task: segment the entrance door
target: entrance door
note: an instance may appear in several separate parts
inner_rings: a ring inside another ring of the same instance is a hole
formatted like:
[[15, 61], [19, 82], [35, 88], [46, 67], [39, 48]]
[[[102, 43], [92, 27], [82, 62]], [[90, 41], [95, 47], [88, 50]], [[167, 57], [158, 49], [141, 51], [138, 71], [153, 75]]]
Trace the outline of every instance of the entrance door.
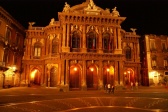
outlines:
[[69, 85], [71, 89], [79, 89], [80, 87], [80, 70], [78, 66], [74, 66], [76, 67], [71, 67], [69, 81]]

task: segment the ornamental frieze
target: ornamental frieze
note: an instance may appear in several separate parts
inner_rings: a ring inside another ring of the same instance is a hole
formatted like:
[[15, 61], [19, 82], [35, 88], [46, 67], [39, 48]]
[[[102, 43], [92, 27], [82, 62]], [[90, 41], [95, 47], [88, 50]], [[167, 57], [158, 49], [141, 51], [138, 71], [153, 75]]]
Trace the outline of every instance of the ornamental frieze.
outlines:
[[61, 59], [71, 59], [86, 60], [124, 60], [125, 56], [124, 58], [124, 55], [120, 55], [116, 54], [118, 55], [112, 54], [103, 54], [89, 53], [78, 53], [80, 54], [76, 53], [61, 53]]

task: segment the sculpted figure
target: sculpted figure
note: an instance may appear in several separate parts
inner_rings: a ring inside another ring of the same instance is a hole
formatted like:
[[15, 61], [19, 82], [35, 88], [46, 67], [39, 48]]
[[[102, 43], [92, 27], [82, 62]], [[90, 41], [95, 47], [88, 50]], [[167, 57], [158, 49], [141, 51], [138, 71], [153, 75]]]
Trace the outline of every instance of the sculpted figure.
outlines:
[[55, 20], [53, 17], [50, 22], [50, 25], [53, 25]]
[[121, 16], [120, 15], [116, 8], [118, 7], [115, 7], [111, 10], [114, 10], [112, 12], [112, 16], [119, 17], [117, 16]]
[[29, 27], [27, 28], [31, 29], [32, 27], [35, 23], [36, 22], [29, 22]]
[[70, 5], [66, 3], [68, 2], [65, 2], [65, 5], [63, 9], [63, 12], [68, 12], [70, 8]]

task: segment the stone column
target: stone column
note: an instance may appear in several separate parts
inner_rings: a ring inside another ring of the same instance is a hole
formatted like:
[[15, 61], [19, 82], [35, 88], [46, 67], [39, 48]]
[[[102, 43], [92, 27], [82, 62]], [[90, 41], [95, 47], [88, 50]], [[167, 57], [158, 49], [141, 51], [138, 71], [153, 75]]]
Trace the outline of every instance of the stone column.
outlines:
[[98, 44], [99, 48], [99, 53], [103, 53], [102, 44], [102, 27], [99, 27], [99, 44], [98, 42], [99, 46]]
[[0, 70], [0, 89], [3, 88], [3, 84], [4, 80], [3, 76], [3, 72], [4, 71]]
[[[117, 33], [116, 40], [115, 44], [116, 42], [116, 48], [114, 52], [116, 54], [122, 54], [121, 43], [121, 37], [120, 28], [117, 28], [117, 31], [113, 31]], [[114, 35], [114, 37], [115, 37], [115, 36]]]
[[115, 70], [113, 78], [114, 79], [114, 83], [115, 85], [119, 85], [118, 80], [118, 75], [119, 71], [118, 66], [119, 68], [118, 61], [115, 61]]
[[65, 85], [68, 86], [69, 84], [69, 60], [66, 60], [66, 68], [65, 81]]
[[70, 26], [71, 25], [67, 24], [67, 36], [66, 47], [69, 47], [69, 40], [70, 30]]
[[64, 83], [65, 80], [64, 78], [65, 76], [65, 60], [62, 60], [61, 63], [61, 77], [60, 75], [61, 79], [61, 86], [64, 86], [65, 81]]
[[82, 80], [81, 87], [82, 90], [87, 90], [86, 83], [86, 60], [83, 60], [83, 65], [82, 72], [83, 70], [82, 75], [82, 79], [81, 82]]
[[123, 61], [119, 61], [119, 75], [120, 85], [123, 86], [124, 80], [124, 70], [123, 63], [124, 65]]
[[120, 28], [117, 29], [118, 33], [117, 31], [118, 35], [118, 49], [121, 50], [121, 35]]
[[113, 29], [114, 33], [114, 50], [118, 49], [117, 48], [117, 37], [116, 32], [116, 28]]
[[98, 85], [99, 83], [98, 87], [101, 91], [102, 90], [104, 89], [103, 80], [103, 75], [102, 70], [103, 68], [102, 61], [99, 61], [99, 65], [98, 74]]
[[82, 48], [82, 52], [87, 52], [86, 43], [86, 25], [83, 25], [83, 33], [82, 42], [83, 40]]

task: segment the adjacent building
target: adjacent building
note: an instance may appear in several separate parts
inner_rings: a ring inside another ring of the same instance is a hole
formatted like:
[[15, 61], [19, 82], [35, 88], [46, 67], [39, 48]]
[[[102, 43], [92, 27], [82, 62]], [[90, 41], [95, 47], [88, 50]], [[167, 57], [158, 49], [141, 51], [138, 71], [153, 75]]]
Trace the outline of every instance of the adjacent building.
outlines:
[[0, 8], [0, 88], [3, 88], [15, 86], [19, 86], [20, 82], [20, 75], [22, 70], [21, 63], [23, 55], [24, 48], [24, 44], [25, 30], [22, 25], [15, 20], [12, 16], [1, 7]]
[[165, 78], [168, 77], [168, 47], [167, 49], [168, 41], [168, 36], [164, 35], [157, 35], [149, 34], [151, 35], [147, 35], [143, 36], [141, 43], [142, 43], [141, 49], [142, 51], [142, 61], [141, 59], [142, 65], [142, 84], [146, 86], [161, 85], [163, 83], [168, 82], [168, 80]]
[[46, 87], [57, 87], [65, 91], [73, 90], [104, 89], [105, 85], [109, 83], [116, 86], [121, 87], [137, 82], [141, 85], [141, 76], [140, 72], [141, 68], [140, 57], [139, 40], [140, 36], [136, 34], [135, 29], [132, 27], [130, 32], [126, 32], [125, 30], [121, 28], [121, 23], [127, 18], [121, 16], [117, 10], [117, 7], [113, 7], [112, 12], [109, 8], [103, 9], [95, 4], [93, 0], [86, 0], [86, 2], [71, 7], [67, 2], [66, 2], [62, 12], [58, 12], [58, 21], [52, 18], [49, 24], [43, 27], [35, 26], [35, 22], [29, 22], [29, 26], [26, 31], [25, 46], [25, 50], [22, 62], [23, 68], [23, 72], [21, 75], [21, 85], [38, 85]]

